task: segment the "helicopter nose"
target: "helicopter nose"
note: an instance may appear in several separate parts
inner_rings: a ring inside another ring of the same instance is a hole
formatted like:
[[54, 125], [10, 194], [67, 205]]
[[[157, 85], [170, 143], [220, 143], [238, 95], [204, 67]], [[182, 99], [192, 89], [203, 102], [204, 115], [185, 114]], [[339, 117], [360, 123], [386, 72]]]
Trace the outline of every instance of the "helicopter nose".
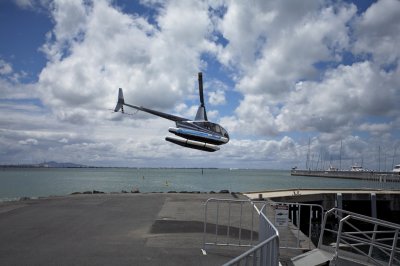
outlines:
[[227, 133], [225, 133], [224, 136], [225, 137], [229, 140], [229, 134]]

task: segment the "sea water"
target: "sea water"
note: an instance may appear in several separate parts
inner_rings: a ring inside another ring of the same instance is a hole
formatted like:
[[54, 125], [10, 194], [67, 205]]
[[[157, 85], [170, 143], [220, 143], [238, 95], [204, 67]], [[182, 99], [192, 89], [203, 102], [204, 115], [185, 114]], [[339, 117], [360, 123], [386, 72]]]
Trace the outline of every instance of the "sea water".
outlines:
[[377, 187], [377, 185], [366, 184], [365, 181], [347, 179], [295, 176], [291, 176], [290, 171], [272, 170], [218, 169], [173, 169], [143, 168], [139, 169], [133, 168], [0, 168], [0, 201], [14, 200], [23, 197], [39, 197], [68, 195], [74, 192], [80, 192], [98, 190], [106, 193], [137, 190], [141, 192], [164, 192], [173, 191], [180, 192], [185, 191], [189, 192], [196, 191], [205, 192], [227, 190], [234, 192], [244, 192], [280, 189], [313, 188], [348, 188]]

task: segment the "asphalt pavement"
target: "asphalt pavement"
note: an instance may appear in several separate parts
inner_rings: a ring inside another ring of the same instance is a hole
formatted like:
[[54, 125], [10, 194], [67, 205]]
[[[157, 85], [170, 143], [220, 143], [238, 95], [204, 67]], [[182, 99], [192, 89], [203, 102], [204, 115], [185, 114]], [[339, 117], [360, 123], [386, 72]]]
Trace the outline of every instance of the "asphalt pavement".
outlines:
[[229, 194], [149, 193], [141, 193], [129, 194], [109, 194], [75, 195], [14, 202], [0, 203], [0, 265], [221, 265], [242, 252], [236, 249], [223, 250], [223, 249], [208, 250], [205, 256], [201, 251], [202, 245], [204, 210], [204, 203], [209, 197], [228, 198], [235, 198]]

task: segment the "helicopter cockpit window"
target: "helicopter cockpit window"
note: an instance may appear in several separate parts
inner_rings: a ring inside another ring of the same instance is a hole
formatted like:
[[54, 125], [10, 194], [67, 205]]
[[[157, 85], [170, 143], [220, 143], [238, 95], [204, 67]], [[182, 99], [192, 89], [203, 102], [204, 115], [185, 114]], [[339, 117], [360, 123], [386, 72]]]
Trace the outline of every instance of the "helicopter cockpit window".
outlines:
[[225, 137], [229, 139], [229, 136], [227, 132], [224, 128], [221, 127], [221, 134]]
[[210, 122], [205, 123], [207, 124], [207, 128], [217, 133], [221, 133], [221, 127], [217, 124], [212, 123]]
[[192, 124], [194, 124], [200, 127], [204, 128], [209, 129], [208, 123], [206, 122], [195, 122]]
[[217, 133], [221, 134], [223, 133], [222, 131], [223, 129], [217, 124], [216, 124], [209, 122], [196, 122], [193, 124], [195, 124], [202, 127]]

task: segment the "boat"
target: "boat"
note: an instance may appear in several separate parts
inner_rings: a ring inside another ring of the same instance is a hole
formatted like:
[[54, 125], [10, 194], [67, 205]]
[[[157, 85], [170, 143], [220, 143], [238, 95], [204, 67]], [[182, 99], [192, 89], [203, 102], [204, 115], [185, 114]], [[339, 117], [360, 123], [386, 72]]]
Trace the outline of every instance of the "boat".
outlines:
[[351, 171], [357, 171], [355, 172], [364, 171], [363, 167], [362, 166], [354, 165], [352, 166], [351, 167]]
[[331, 165], [330, 166], [327, 170], [328, 171], [338, 171], [338, 168], [335, 167]]
[[392, 171], [398, 173], [400, 173], [400, 164], [396, 164], [398, 165], [395, 165]]

